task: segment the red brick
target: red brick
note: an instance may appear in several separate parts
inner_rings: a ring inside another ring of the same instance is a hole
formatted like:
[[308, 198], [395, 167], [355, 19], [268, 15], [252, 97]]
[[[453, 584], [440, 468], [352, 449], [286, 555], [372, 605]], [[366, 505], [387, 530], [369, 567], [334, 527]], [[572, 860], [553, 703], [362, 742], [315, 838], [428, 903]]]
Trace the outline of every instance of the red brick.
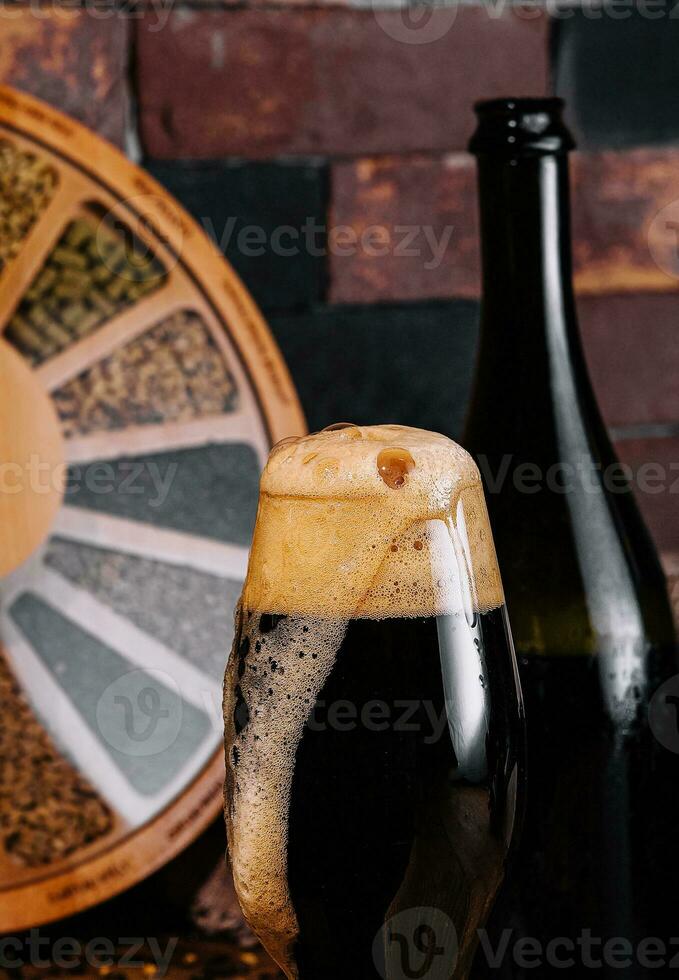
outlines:
[[[661, 552], [679, 552], [679, 438], [660, 438], [619, 441], [615, 446], [621, 461], [630, 465], [636, 475], [635, 490], [639, 504], [658, 547]], [[658, 464], [660, 477], [654, 472], [641, 470], [648, 463]], [[662, 486], [661, 491], [649, 492], [649, 488]]]
[[581, 297], [578, 304], [580, 323], [591, 373], [601, 407], [608, 423], [615, 426], [679, 422], [679, 298], [672, 294], [632, 294], [627, 296]]
[[[440, 157], [392, 157], [335, 163], [332, 174], [332, 219], [337, 223], [359, 229], [376, 225], [392, 231], [399, 224], [431, 227], [439, 240], [446, 226], [453, 225], [452, 237], [440, 264], [431, 265], [431, 252], [424, 248], [416, 255], [403, 256], [391, 249], [381, 256], [359, 248], [350, 255], [331, 255], [330, 296], [334, 302], [366, 302], [478, 296], [480, 290], [476, 191], [474, 160], [464, 153]], [[676, 229], [679, 225], [679, 150], [673, 149], [575, 154], [573, 158], [573, 248], [576, 289], [583, 294], [679, 290], [679, 255]]]
[[45, 7], [4, 4], [0, 12], [0, 82], [11, 85], [40, 98], [77, 119], [118, 145], [123, 145], [128, 101], [126, 82], [129, 32], [127, 19], [112, 7], [94, 10], [60, 9], [56, 3]]
[[[576, 282], [580, 292], [593, 294], [647, 290], [670, 291], [679, 289], [679, 241], [673, 222], [679, 223], [679, 151], [675, 149], [636, 149], [619, 152], [613, 151], [573, 155], [573, 253]], [[660, 213], [666, 208], [670, 209], [665, 218]]]
[[[332, 170], [331, 226], [351, 226], [357, 233], [359, 244], [353, 254], [343, 255], [330, 248], [330, 298], [333, 302], [352, 303], [478, 296], [480, 281], [475, 167], [473, 159], [465, 154], [452, 154], [442, 159], [429, 157], [403, 158], [390, 157], [336, 163]], [[363, 243], [365, 229], [381, 228], [391, 247], [383, 254]], [[425, 235], [429, 227], [432, 241], [449, 244], [438, 262]], [[417, 236], [409, 246], [405, 239], [407, 227]]]
[[[284, 154], [362, 154], [462, 149], [474, 125], [471, 105], [474, 99], [502, 94], [544, 94], [548, 88], [547, 17], [526, 18], [508, 10], [492, 17], [481, 7], [456, 6], [431, 10], [419, 31], [404, 26], [405, 13], [338, 8], [238, 9], [174, 11], [164, 29], [153, 30], [155, 14], [137, 24], [137, 49], [141, 134], [146, 151], [157, 158], [235, 155], [258, 158]], [[411, 43], [431, 34], [430, 43]]]

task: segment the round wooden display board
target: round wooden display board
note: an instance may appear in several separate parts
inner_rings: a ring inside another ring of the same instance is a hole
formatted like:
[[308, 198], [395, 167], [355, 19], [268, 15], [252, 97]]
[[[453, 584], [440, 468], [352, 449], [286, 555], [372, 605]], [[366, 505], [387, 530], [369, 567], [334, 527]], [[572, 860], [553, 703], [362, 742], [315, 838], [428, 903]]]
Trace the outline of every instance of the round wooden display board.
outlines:
[[[272, 443], [305, 427], [293, 385], [273, 339], [243, 285], [196, 224], [158, 184], [101, 139], [42, 103], [0, 86], [0, 381], [3, 436], [0, 440], [0, 549], [3, 555], [0, 601], [0, 933], [36, 925], [82, 910], [132, 885], [175, 856], [205, 828], [220, 810], [222, 791], [221, 677], [231, 638], [233, 609], [245, 571], [260, 468]], [[28, 420], [25, 400], [5, 392], [31, 390]]]

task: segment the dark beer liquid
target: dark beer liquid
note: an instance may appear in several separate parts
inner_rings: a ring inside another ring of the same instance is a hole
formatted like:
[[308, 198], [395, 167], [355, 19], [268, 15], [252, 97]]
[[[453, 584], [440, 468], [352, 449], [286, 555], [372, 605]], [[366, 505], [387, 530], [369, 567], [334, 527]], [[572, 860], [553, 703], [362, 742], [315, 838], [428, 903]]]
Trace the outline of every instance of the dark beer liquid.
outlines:
[[[357, 980], [424, 975], [417, 972], [437, 968], [433, 976], [465, 977], [476, 947], [476, 928], [483, 924], [503, 875], [517, 817], [516, 796], [523, 774], [522, 714], [502, 607], [468, 621], [465, 615], [350, 621], [319, 693], [312, 699], [295, 754], [285, 838], [288, 895], [298, 928], [291, 956], [300, 980]], [[288, 618], [244, 612], [238, 657], [235, 650], [226, 682], [236, 687], [234, 756], [226, 797], [239, 792], [239, 766], [248, 747], [248, 724], [270, 680], [261, 675], [266, 645], [275, 652], [274, 674], [293, 668], [301, 650], [276, 647], [276, 633]], [[272, 695], [286, 697], [284, 683]]]
[[[472, 149], [478, 156], [483, 254], [482, 330], [476, 377], [464, 443], [480, 464], [505, 589], [525, 699], [528, 737], [528, 804], [523, 840], [513, 873], [493, 915], [494, 940], [510, 930], [510, 949], [499, 968], [485, 967], [478, 976], [579, 976], [592, 969], [599, 976], [640, 978], [649, 975], [636, 953], [639, 940], [650, 937], [668, 939], [677, 931], [670, 891], [679, 866], [678, 759], [655, 739], [649, 727], [648, 705], [659, 685], [677, 672], [676, 644], [663, 573], [630, 489], [625, 484], [594, 398], [579, 337], [571, 275], [567, 153], [574, 143], [562, 122], [560, 100], [508, 100], [482, 105]], [[523, 937], [538, 944], [538, 966], [531, 968], [511, 955], [514, 942]], [[617, 937], [632, 945], [631, 956], [602, 956], [602, 946]], [[596, 942], [589, 963], [580, 941], [587, 932]], [[549, 942], [559, 942], [558, 955], [548, 958]]]

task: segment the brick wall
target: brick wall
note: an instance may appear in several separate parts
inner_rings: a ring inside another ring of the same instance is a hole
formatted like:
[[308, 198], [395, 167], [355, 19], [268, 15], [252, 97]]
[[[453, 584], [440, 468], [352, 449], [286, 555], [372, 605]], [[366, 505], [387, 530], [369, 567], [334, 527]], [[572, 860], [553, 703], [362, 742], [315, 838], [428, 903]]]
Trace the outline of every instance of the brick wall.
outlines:
[[[566, 97], [580, 149], [573, 161], [574, 256], [583, 334], [597, 392], [622, 457], [636, 468], [648, 460], [679, 467], [679, 262], [676, 226], [679, 222], [678, 20], [657, 9], [625, 7], [629, 17], [571, 3], [556, 12], [519, 4], [401, 9], [390, 0], [249, 0], [198, 0], [186, 4], [150, 3], [124, 14], [103, 6], [87, 9], [35, 0], [0, 10], [0, 78], [52, 102], [134, 153], [203, 224], [241, 274], [265, 312], [290, 365], [313, 428], [339, 418], [406, 421], [457, 433], [463, 415], [476, 342], [479, 281], [474, 171], [464, 148], [473, 125], [472, 101], [500, 94], [537, 95], [556, 91]], [[662, 549], [679, 552], [678, 496], [668, 490], [642, 496], [642, 505]]]

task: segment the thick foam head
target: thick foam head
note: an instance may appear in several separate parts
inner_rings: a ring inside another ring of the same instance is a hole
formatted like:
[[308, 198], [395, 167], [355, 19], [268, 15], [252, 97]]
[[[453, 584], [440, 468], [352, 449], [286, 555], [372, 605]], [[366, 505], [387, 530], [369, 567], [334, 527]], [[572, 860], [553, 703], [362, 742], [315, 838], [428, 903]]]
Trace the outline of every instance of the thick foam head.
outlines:
[[462, 604], [483, 612], [504, 602], [479, 472], [469, 453], [443, 435], [398, 425], [364, 426], [345, 425], [298, 439], [285, 440], [273, 449], [261, 480], [260, 504], [243, 601], [246, 608], [275, 612], [345, 618], [431, 615], [457, 611]]

